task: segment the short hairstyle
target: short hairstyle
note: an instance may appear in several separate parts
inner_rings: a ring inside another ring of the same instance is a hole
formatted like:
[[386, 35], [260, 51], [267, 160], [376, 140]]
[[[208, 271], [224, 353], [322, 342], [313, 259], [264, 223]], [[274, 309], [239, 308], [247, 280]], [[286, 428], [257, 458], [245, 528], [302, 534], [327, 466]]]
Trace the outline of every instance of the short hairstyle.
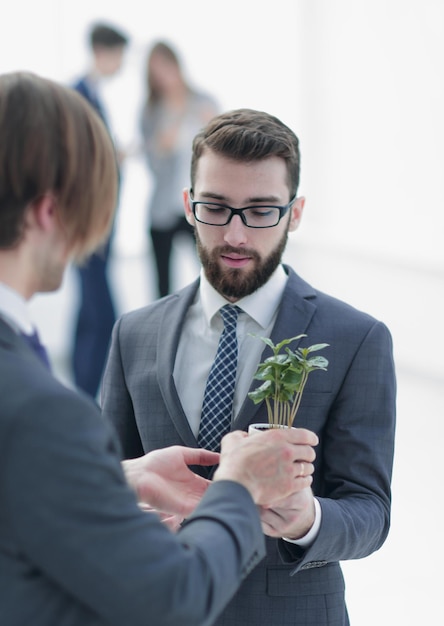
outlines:
[[299, 184], [300, 166], [299, 140], [293, 131], [277, 118], [267, 113], [250, 109], [243, 108], [226, 112], [214, 117], [194, 138], [192, 149], [191, 172], [191, 186], [194, 187], [198, 160], [207, 148], [216, 153], [233, 160], [249, 162], [260, 160], [273, 156], [281, 157], [285, 160], [287, 169], [289, 190], [291, 198], [296, 195]]
[[106, 24], [98, 23], [93, 26], [90, 32], [90, 44], [92, 48], [99, 46], [110, 48], [125, 46], [128, 42], [128, 37], [121, 32]]
[[85, 99], [72, 89], [26, 71], [0, 75], [0, 248], [9, 249], [18, 246], [24, 235], [26, 211], [33, 201], [50, 192], [56, 197], [58, 215], [73, 254], [80, 259], [94, 250], [107, 236], [112, 223], [117, 197], [117, 164], [112, 141], [102, 121]]

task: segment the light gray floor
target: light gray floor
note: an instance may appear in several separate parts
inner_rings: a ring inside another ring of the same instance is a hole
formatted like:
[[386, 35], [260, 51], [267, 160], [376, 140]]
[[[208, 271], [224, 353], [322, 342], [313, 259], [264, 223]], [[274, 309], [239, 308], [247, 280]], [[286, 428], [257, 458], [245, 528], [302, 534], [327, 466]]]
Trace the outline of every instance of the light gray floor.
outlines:
[[[440, 594], [443, 557], [442, 525], [439, 507], [441, 484], [444, 388], [444, 375], [442, 366], [444, 305], [441, 273], [427, 269], [422, 271], [387, 259], [362, 257], [357, 252], [319, 246], [302, 238], [291, 238], [285, 258], [303, 276], [319, 288], [329, 292], [374, 315], [387, 323], [393, 334], [398, 377], [398, 424], [393, 486], [393, 518], [390, 536], [379, 553], [360, 561], [344, 563], [349, 611], [353, 626], [394, 626], [432, 626], [444, 623]], [[76, 281], [70, 270], [59, 294], [37, 297], [32, 305], [33, 314], [51, 353], [58, 375], [69, 384], [70, 379], [67, 361], [71, 336], [72, 312], [76, 299]], [[111, 280], [116, 293], [120, 313], [141, 306], [154, 298], [152, 263], [149, 248], [135, 246], [134, 254], [117, 249], [111, 264]], [[176, 287], [190, 280], [198, 270], [191, 250], [179, 245], [175, 250]]]

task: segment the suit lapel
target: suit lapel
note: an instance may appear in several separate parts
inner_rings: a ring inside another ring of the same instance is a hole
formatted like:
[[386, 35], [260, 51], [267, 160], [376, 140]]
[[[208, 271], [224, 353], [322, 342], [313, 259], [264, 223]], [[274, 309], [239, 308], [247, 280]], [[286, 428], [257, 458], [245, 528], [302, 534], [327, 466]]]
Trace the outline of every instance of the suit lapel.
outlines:
[[[315, 296], [315, 290], [298, 276], [291, 268], [284, 266], [286, 271], [290, 275], [284, 292], [275, 324], [271, 333], [271, 338], [274, 343], [278, 343], [284, 339], [307, 333], [307, 329], [316, 311]], [[267, 421], [264, 402], [256, 406], [247, 396], [238, 417], [234, 420], [233, 429], [240, 429], [245, 430], [250, 423]], [[266, 346], [261, 357], [261, 362], [272, 354], [271, 349]], [[260, 381], [252, 380], [250, 391], [260, 385]], [[294, 342], [292, 348], [296, 348], [299, 342]]]
[[199, 279], [188, 287], [171, 297], [176, 299], [174, 303], [170, 303], [164, 310], [164, 314], [159, 325], [157, 352], [158, 356], [158, 365], [157, 370], [158, 384], [169, 415], [185, 445], [191, 447], [198, 447], [198, 443], [191, 430], [188, 420], [181, 404], [173, 378], [174, 365], [180, 336], [188, 308], [192, 303], [199, 285]]
[[[157, 352], [158, 356], [158, 384], [170, 417], [185, 445], [192, 447], [198, 447], [198, 443], [192, 432], [175, 387], [173, 376], [174, 364], [179, 340], [186, 314], [195, 297], [199, 284], [199, 279], [177, 294], [170, 296], [176, 300], [165, 308], [159, 327]], [[275, 343], [287, 338], [301, 334], [305, 334], [316, 310], [315, 298], [316, 294], [315, 290], [298, 276], [291, 268], [285, 267], [289, 276], [276, 321], [271, 334], [271, 338]], [[250, 423], [257, 421], [266, 421], [266, 413], [263, 403], [255, 405], [247, 396], [240, 412], [233, 424], [233, 429], [246, 429]], [[262, 360], [271, 354], [270, 349], [266, 346], [261, 356]], [[259, 382], [253, 380], [250, 387], [250, 391], [258, 386]]]

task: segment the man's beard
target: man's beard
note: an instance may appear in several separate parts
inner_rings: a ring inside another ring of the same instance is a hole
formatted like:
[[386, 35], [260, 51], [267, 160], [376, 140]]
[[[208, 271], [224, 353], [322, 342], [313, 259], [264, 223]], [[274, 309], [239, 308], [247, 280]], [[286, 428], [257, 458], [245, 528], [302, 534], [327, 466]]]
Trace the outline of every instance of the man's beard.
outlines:
[[[278, 266], [281, 261], [288, 239], [288, 231], [286, 231], [278, 244], [264, 260], [256, 251], [245, 248], [236, 248], [229, 246], [221, 246], [216, 248], [211, 252], [207, 251], [202, 244], [196, 228], [195, 232], [197, 251], [207, 279], [216, 291], [228, 299], [238, 300], [253, 293], [265, 284]], [[241, 269], [222, 267], [220, 259], [221, 255], [233, 253], [250, 257], [256, 266], [247, 271]]]

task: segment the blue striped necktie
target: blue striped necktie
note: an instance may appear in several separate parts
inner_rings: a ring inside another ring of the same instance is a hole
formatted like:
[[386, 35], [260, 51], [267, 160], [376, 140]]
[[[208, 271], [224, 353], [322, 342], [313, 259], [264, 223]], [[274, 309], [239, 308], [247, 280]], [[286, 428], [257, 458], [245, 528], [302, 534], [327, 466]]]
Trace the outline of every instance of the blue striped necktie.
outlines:
[[241, 310], [236, 306], [226, 305], [220, 309], [220, 314], [224, 322], [224, 329], [221, 335], [216, 355], [207, 380], [202, 408], [200, 428], [198, 438], [199, 445], [204, 448], [216, 451], [220, 449], [221, 438], [230, 430], [231, 424], [238, 355], [237, 335], [236, 334], [238, 314]]
[[47, 367], [49, 369], [51, 369], [50, 363], [47, 352], [44, 346], [41, 343], [37, 331], [33, 331], [35, 332], [31, 334], [21, 333], [21, 335], [41, 360]]

